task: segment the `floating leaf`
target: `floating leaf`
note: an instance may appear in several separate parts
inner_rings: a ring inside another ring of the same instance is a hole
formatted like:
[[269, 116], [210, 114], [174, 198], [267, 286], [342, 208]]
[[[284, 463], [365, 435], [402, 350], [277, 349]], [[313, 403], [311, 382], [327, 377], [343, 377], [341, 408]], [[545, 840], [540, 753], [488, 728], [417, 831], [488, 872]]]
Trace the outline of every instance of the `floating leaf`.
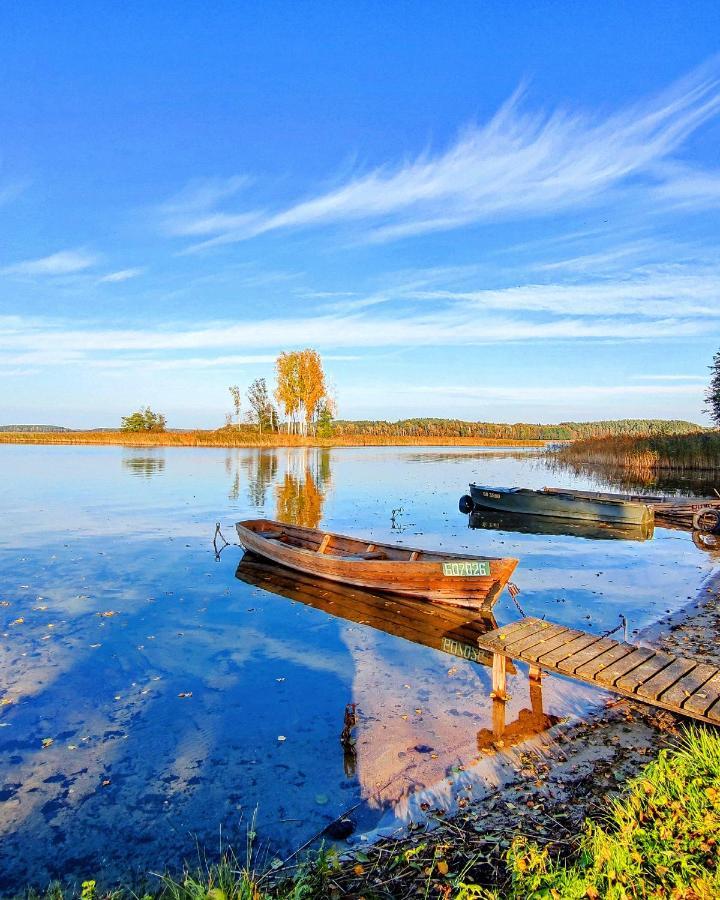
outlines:
[[42, 740], [42, 746], [43, 748], [47, 748], [51, 746], [54, 742], [54, 739], [50, 738], [45, 738], [43, 739]]
[[182, 692], [178, 694], [179, 699], [180, 698], [189, 698], [193, 696], [192, 692]]
[[19, 617], [10, 624], [16, 625], [20, 625], [24, 623], [24, 619], [23, 617]]
[[96, 615], [106, 618], [114, 616], [117, 614], [116, 611], [110, 610], [106, 611], [100, 612]]

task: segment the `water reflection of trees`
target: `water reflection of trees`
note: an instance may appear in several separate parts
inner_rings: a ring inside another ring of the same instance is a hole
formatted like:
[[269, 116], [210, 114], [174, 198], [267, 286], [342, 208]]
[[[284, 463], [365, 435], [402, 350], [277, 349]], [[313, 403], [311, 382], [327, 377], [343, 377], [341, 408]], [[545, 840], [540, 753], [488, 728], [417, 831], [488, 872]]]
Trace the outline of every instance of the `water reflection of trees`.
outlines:
[[308, 448], [301, 452], [296, 452], [288, 458], [288, 466], [283, 479], [276, 487], [276, 519], [317, 529], [322, 517], [322, 507], [330, 485], [331, 477], [330, 451], [322, 448]]
[[268, 488], [276, 477], [278, 469], [278, 458], [276, 450], [258, 450], [248, 454], [244, 454], [240, 457], [229, 453], [226, 457], [225, 462], [226, 471], [231, 477], [231, 485], [228, 496], [231, 500], [235, 501], [239, 499], [243, 481], [242, 473], [244, 469], [247, 486], [247, 497], [250, 504], [258, 508], [265, 506]]
[[322, 517], [322, 507], [331, 482], [331, 467], [330, 450], [323, 448], [294, 448], [287, 451], [284, 474], [279, 478], [281, 455], [277, 450], [258, 450], [238, 455], [228, 453], [225, 459], [225, 468], [230, 478], [229, 500], [239, 501], [244, 485], [248, 502], [257, 509], [266, 507], [270, 487], [275, 482], [276, 519], [310, 527], [317, 527]]
[[123, 468], [128, 470], [135, 475], [147, 478], [163, 472], [165, 468], [165, 458], [162, 456], [151, 456], [153, 455], [141, 456], [133, 455], [124, 457], [122, 461]]

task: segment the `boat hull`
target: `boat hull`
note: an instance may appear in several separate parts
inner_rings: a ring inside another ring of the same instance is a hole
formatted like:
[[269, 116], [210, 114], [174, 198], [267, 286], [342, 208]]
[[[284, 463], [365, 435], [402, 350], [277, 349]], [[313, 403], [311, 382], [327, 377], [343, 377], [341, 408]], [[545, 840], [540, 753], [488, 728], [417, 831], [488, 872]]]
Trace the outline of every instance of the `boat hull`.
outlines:
[[632, 501], [596, 499], [569, 494], [525, 489], [499, 489], [471, 484], [470, 491], [474, 506], [499, 511], [517, 514], [547, 516], [563, 519], [574, 519], [584, 521], [602, 521], [619, 524], [645, 526], [652, 524], [654, 520], [653, 508], [645, 504]]
[[[493, 558], [440, 553], [382, 543], [362, 541], [344, 535], [330, 534], [332, 544], [326, 552], [320, 550], [323, 540], [329, 533], [267, 520], [249, 520], [235, 525], [243, 548], [276, 563], [306, 574], [353, 586], [470, 609], [483, 610], [491, 609], [517, 565], [517, 560], [508, 558]], [[458, 576], [445, 573], [445, 564], [469, 562], [482, 563], [481, 569], [488, 574]], [[385, 555], [382, 559], [357, 559], [368, 546]], [[266, 535], [278, 530], [283, 531], [284, 539], [268, 539]], [[409, 560], [412, 553], [418, 554], [421, 559]]]

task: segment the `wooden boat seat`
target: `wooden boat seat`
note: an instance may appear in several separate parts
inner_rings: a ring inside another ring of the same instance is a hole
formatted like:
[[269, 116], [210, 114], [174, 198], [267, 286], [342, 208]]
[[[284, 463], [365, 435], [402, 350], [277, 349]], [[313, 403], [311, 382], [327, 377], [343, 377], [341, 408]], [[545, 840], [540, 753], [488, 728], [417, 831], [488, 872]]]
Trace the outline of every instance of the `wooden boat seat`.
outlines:
[[387, 559], [387, 555], [381, 551], [371, 551], [358, 554], [343, 554], [341, 558], [348, 560], [368, 560]]

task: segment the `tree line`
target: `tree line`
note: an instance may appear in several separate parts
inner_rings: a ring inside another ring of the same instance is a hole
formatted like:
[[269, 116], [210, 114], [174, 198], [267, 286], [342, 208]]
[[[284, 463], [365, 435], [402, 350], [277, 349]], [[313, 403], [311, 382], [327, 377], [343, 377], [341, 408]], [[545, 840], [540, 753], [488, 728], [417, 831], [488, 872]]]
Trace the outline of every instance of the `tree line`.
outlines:
[[[393, 422], [382, 420], [335, 420], [335, 403], [329, 390], [321, 358], [317, 350], [307, 349], [280, 353], [275, 362], [275, 384], [271, 391], [264, 377], [254, 379], [246, 391], [247, 411], [243, 417], [243, 395], [238, 385], [229, 386], [234, 411], [226, 415], [225, 428], [252, 427], [262, 433], [284, 431], [289, 434], [350, 437], [359, 436], [446, 437], [485, 438], [524, 440], [568, 440], [606, 436], [663, 435], [682, 434], [697, 431], [699, 426], [683, 420], [629, 419], [582, 422], [565, 422], [553, 425], [522, 423], [508, 424], [427, 417], [406, 419]], [[165, 417], [146, 406], [122, 419], [122, 431], [165, 431]], [[710, 366], [711, 378], [706, 394], [706, 405], [714, 425], [720, 427], [720, 350]]]
[[675, 420], [632, 419], [585, 422], [567, 422], [549, 425], [525, 423], [510, 424], [435, 418], [414, 418], [394, 422], [379, 420], [338, 420], [333, 423], [332, 433], [341, 436], [362, 436], [445, 437], [485, 438], [523, 440], [566, 440], [607, 435], [671, 434], [695, 432], [699, 426], [690, 422]]

